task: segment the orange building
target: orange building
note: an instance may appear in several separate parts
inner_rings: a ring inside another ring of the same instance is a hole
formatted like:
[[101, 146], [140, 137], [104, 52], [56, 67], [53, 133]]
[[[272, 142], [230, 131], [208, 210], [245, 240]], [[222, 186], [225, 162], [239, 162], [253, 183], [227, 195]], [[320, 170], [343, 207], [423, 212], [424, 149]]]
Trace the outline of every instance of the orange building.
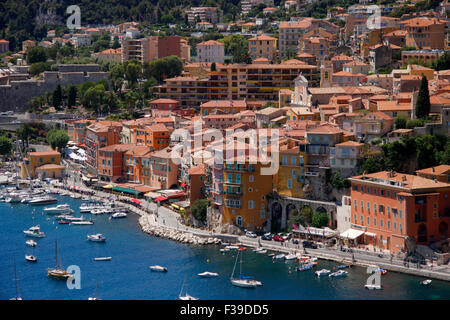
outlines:
[[260, 58], [265, 58], [271, 61], [275, 61], [277, 58], [277, 38], [272, 37], [265, 35], [259, 35], [261, 36], [254, 37], [249, 39], [249, 54], [253, 60]]
[[439, 166], [427, 168], [419, 170], [416, 171], [416, 174], [421, 177], [434, 180], [435, 179], [441, 182], [450, 183], [450, 165], [439, 165]]
[[92, 169], [97, 170], [98, 162], [98, 150], [103, 147], [119, 143], [120, 133], [122, 129], [122, 125], [120, 122], [108, 121], [98, 121], [88, 126], [86, 130], [86, 146], [87, 162], [88, 166]]
[[413, 175], [384, 171], [376, 173], [357, 176], [350, 178], [351, 183], [352, 217], [351, 215], [352, 228], [358, 229], [361, 237], [358, 242], [395, 252], [405, 249], [405, 238], [410, 237], [415, 239], [417, 243], [427, 245], [435, 241], [448, 237], [448, 226], [450, 222], [450, 184], [436, 181]]
[[241, 160], [245, 157], [240, 156], [235, 158], [227, 159], [223, 166], [223, 208], [222, 223], [225, 224], [235, 225], [239, 227], [257, 231], [262, 231], [267, 218], [267, 195], [273, 191], [273, 175], [262, 175], [260, 170], [264, 166], [256, 159], [246, 156], [243, 164]]
[[125, 153], [136, 146], [132, 144], [116, 144], [105, 147], [99, 149], [98, 168], [97, 172], [100, 180], [105, 181], [112, 182], [116, 182], [119, 178], [123, 177], [124, 159]]
[[201, 111], [201, 115], [206, 116], [212, 114], [235, 114], [246, 110], [247, 106], [245, 100], [213, 100], [208, 102], [207, 102], [200, 105]]
[[192, 206], [196, 200], [205, 198], [205, 181], [206, 177], [205, 166], [204, 164], [200, 164], [188, 170], [189, 180], [189, 184], [188, 182], [190, 193], [190, 205]]
[[445, 33], [446, 21], [437, 18], [425, 17], [418, 17], [401, 22], [400, 23], [406, 32], [405, 45], [411, 47], [415, 47], [419, 49], [444, 49], [445, 43]]
[[142, 182], [141, 175], [142, 162], [142, 158], [148, 155], [151, 151], [150, 147], [143, 145], [137, 145], [125, 152], [124, 157], [124, 177], [129, 181], [140, 183]]
[[132, 131], [133, 140], [132, 141], [136, 144], [143, 144], [150, 147], [154, 150], [159, 150], [164, 148], [168, 146], [170, 141], [170, 136], [169, 131], [165, 125], [161, 124], [151, 124], [153, 125], [148, 125], [143, 128], [137, 128]]
[[172, 161], [172, 152], [171, 148], [166, 148], [161, 150], [149, 153], [142, 157], [142, 171], [141, 173], [142, 183], [156, 189], [167, 189], [172, 188], [177, 186], [178, 182], [178, 165]]

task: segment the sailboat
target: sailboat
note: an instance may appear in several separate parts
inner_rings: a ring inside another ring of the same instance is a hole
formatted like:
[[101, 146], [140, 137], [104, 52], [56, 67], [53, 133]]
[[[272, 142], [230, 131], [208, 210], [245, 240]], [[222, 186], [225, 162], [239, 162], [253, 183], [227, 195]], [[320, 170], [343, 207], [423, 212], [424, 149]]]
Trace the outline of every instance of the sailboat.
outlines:
[[16, 262], [14, 258], [14, 275], [15, 275], [13, 280], [15, 281], [16, 292], [16, 296], [10, 299], [11, 300], [22, 300], [21, 296], [20, 295], [19, 287], [18, 282], [19, 279], [17, 277], [16, 266]]
[[102, 300], [98, 298], [97, 295], [98, 283], [96, 284], [96, 288], [94, 294], [94, 296], [93, 297], [89, 297], [88, 300]]
[[241, 254], [240, 265], [240, 274], [239, 278], [234, 278], [234, 274], [238, 259], [240, 251], [238, 251], [232, 274], [230, 278], [231, 283], [236, 286], [246, 288], [255, 288], [260, 285], [262, 285], [262, 282], [258, 281], [242, 275], [242, 256]]
[[196, 298], [190, 295], [186, 292], [184, 296], [183, 297], [182, 293], [184, 286], [186, 278], [185, 276], [185, 278], [182, 285], [179, 295], [179, 299], [182, 300], [198, 300], [198, 298]]
[[72, 273], [67, 272], [67, 271], [60, 266], [58, 267], [57, 247], [57, 240], [55, 240], [55, 250], [56, 254], [55, 263], [55, 268], [47, 268], [47, 272], [48, 276], [53, 278], [56, 279], [65, 280], [70, 277], [72, 277]]

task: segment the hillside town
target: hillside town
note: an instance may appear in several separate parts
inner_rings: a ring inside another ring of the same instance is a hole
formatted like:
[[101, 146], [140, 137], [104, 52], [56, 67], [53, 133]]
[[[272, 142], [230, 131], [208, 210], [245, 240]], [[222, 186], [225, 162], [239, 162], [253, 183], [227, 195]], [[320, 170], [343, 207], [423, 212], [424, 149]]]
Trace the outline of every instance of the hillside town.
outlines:
[[73, 30], [58, 24], [41, 37], [15, 42], [0, 38], [0, 152], [5, 162], [11, 163], [20, 158], [16, 148], [17, 143], [24, 154], [20, 168], [20, 180], [57, 179], [67, 186], [75, 185], [114, 197], [126, 197], [143, 207], [149, 203], [162, 207], [187, 230], [251, 238], [262, 236], [264, 243], [294, 239], [309, 240], [317, 247], [341, 252], [343, 248], [356, 252], [422, 261], [428, 266], [448, 266], [450, 258], [450, 31], [449, 1], [423, 1], [427, 6], [420, 6], [418, 1], [395, 1], [382, 5], [361, 0], [351, 5], [328, 7], [325, 16], [295, 16], [299, 9], [315, 1], [291, 0], [248, 0], [240, 2], [240, 13], [231, 20], [219, 7], [189, 7], [178, 19], [166, 14], [164, 26], [149, 26], [135, 20], [113, 25], [85, 25]]

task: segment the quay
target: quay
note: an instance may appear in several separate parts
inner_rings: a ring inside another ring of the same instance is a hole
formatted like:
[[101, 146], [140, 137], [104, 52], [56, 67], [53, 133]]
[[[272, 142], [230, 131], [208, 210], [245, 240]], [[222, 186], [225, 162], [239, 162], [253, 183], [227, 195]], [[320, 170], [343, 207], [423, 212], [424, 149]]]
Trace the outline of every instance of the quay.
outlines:
[[[324, 248], [312, 249], [308, 248], [306, 249], [299, 245], [295, 245], [287, 241], [283, 243], [254, 239], [243, 236], [228, 234], [218, 234], [181, 225], [177, 223], [176, 226], [163, 223], [158, 218], [156, 205], [152, 208], [141, 208], [123, 201], [125, 197], [119, 196], [117, 201], [111, 195], [103, 192], [84, 188], [80, 190], [69, 190], [61, 185], [55, 185], [53, 188], [64, 191], [70, 194], [79, 191], [89, 193], [91, 198], [97, 200], [108, 200], [113, 202], [140, 216], [138, 220], [142, 231], [151, 235], [176, 241], [187, 244], [201, 245], [216, 244], [223, 242], [227, 242], [255, 248], [260, 247], [272, 251], [287, 253], [297, 253], [309, 255], [320, 259], [338, 262], [339, 263], [350, 263], [362, 267], [377, 266], [390, 271], [404, 273], [439, 280], [450, 281], [450, 275], [448, 265], [431, 267], [425, 266], [416, 267], [412, 264], [405, 266], [403, 260], [395, 259], [391, 261], [386, 257], [371, 256], [361, 251], [345, 252], [336, 249]], [[166, 208], [160, 208], [175, 215], [177, 214]], [[150, 207], [153, 204], [147, 203]]]

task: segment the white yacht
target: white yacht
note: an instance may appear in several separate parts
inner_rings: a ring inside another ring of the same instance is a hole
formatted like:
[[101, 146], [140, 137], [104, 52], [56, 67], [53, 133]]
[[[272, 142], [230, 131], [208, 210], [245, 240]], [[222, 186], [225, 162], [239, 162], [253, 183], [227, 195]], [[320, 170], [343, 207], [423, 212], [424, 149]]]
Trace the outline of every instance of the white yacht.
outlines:
[[27, 240], [26, 243], [28, 246], [34, 247], [38, 244], [33, 240]]
[[123, 212], [119, 212], [112, 214], [112, 216], [111, 217], [115, 219], [119, 218], [123, 218], [127, 217], [127, 214]]
[[70, 223], [73, 225], [92, 225], [95, 223], [92, 221], [87, 221], [81, 220], [83, 221], [74, 221]]
[[192, 296], [191, 296], [187, 293], [186, 292], [184, 296], [180, 295], [179, 298], [181, 300], [198, 300], [198, 298], [196, 298]]
[[318, 277], [323, 276], [329, 275], [331, 272], [331, 271], [327, 269], [323, 269], [319, 271], [316, 271], [315, 273]]
[[285, 258], [285, 254], [279, 254], [275, 256], [274, 259], [284, 259]]
[[164, 267], [157, 265], [152, 265], [154, 266], [149, 266], [149, 267], [152, 271], [159, 272], [166, 272], [169, 270], [165, 267]]
[[237, 256], [236, 254], [236, 259], [232, 274], [231, 273], [230, 279], [231, 283], [236, 286], [244, 288], [255, 288], [258, 286], [262, 286], [262, 282], [249, 278], [251, 277], [246, 277], [242, 275], [242, 256], [241, 254], [240, 265], [240, 274], [239, 278], [234, 278], [234, 274], [236, 267], [237, 262], [239, 255], [239, 250]]
[[216, 277], [220, 275], [217, 273], [205, 271], [205, 272], [197, 274], [199, 277], [206, 278]]
[[43, 205], [47, 204], [56, 203], [57, 201], [57, 199], [49, 196], [42, 196], [44, 197], [39, 197], [34, 199], [30, 201], [29, 202], [30, 205]]
[[44, 233], [40, 231], [40, 226], [38, 225], [30, 227], [28, 230], [24, 230], [23, 232], [28, 236], [34, 237], [38, 237], [40, 238], [45, 237], [45, 235]]
[[106, 237], [105, 237], [100, 233], [97, 234], [89, 235], [88, 234], [87, 238], [89, 241], [96, 242], [104, 242], [106, 241]]
[[343, 270], [339, 270], [337, 271], [330, 274], [329, 273], [329, 277], [343, 277], [348, 275], [348, 272]]
[[25, 259], [30, 262], [37, 262], [37, 258], [35, 256], [31, 255], [25, 255]]
[[69, 213], [73, 213], [75, 211], [67, 204], [61, 204], [54, 207], [43, 208], [45, 209], [43, 211], [47, 214], [65, 213], [65, 214]]
[[292, 253], [285, 256], [286, 261], [287, 260], [292, 260], [297, 258], [301, 256], [301, 254], [297, 253]]

